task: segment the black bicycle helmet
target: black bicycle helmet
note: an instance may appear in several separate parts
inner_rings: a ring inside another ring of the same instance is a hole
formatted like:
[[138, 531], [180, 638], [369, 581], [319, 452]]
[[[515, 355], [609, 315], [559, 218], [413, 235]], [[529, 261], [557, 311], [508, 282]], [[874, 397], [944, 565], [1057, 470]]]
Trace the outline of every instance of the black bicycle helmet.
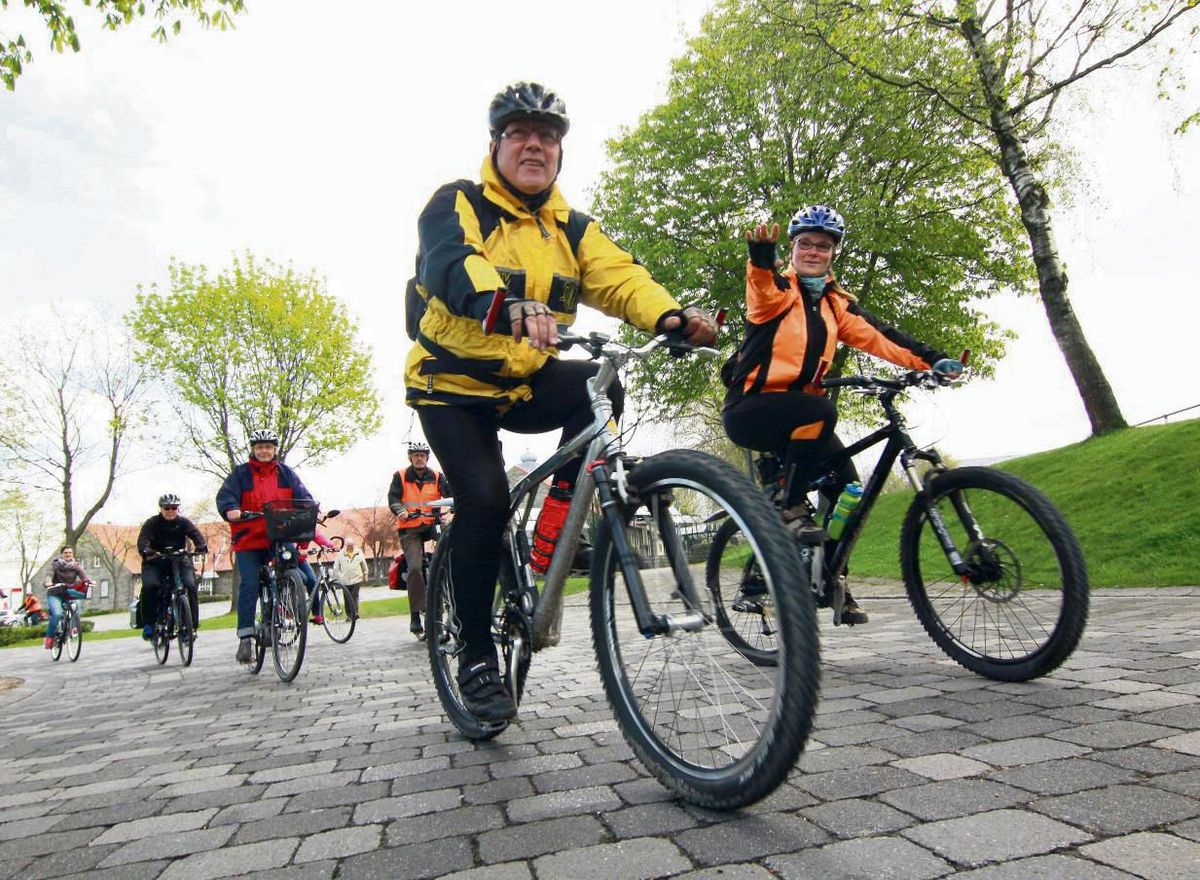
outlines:
[[180, 496], [176, 494], [168, 492], [159, 497], [158, 504], [159, 508], [168, 507], [179, 507], [181, 504]]
[[569, 129], [570, 123], [565, 104], [554, 92], [537, 83], [521, 81], [508, 86], [494, 96], [488, 111], [489, 132], [494, 139], [499, 137], [509, 122], [519, 119], [548, 122], [557, 127], [564, 136]]

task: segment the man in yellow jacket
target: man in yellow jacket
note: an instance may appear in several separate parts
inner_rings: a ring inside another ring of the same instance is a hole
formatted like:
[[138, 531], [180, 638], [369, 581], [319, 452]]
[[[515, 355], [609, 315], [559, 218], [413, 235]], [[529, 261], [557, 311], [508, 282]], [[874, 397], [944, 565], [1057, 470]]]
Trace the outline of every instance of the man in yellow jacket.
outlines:
[[[500, 537], [507, 512], [508, 490], [498, 432], [540, 433], [562, 428], [566, 439], [592, 419], [585, 381], [598, 370], [591, 362], [558, 360], [556, 324], [572, 324], [581, 302], [648, 331], [678, 330], [693, 344], [707, 344], [716, 337], [712, 320], [699, 308], [683, 308], [640, 264], [608, 238], [592, 218], [569, 207], [555, 183], [563, 161], [563, 139], [571, 126], [563, 100], [537, 83], [518, 82], [497, 93], [489, 109], [490, 144], [479, 182], [459, 180], [439, 188], [420, 216], [417, 291], [424, 309], [406, 365], [407, 401], [417, 409], [424, 432], [454, 488], [456, 517], [449, 539], [456, 603], [465, 641], [457, 677], [465, 707], [482, 720], [505, 720], [515, 715], [515, 704], [500, 674], [489, 628], [492, 600], [500, 562]], [[567, 504], [579, 464], [573, 462], [553, 476], [556, 497], [548, 498], [535, 532], [545, 539], [531, 564], [543, 566], [557, 536], [551, 522]], [[488, 335], [482, 327], [498, 290], [505, 293], [496, 334]], [[619, 417], [624, 398], [618, 386], [609, 392]]]

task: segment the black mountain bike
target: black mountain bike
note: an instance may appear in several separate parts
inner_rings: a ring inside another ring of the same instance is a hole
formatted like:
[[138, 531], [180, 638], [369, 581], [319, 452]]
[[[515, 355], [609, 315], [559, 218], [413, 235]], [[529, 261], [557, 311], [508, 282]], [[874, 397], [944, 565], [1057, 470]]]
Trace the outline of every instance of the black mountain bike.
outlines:
[[259, 569], [259, 594], [255, 621], [254, 652], [249, 671], [256, 675], [263, 666], [267, 647], [271, 646], [276, 675], [284, 682], [291, 682], [300, 670], [305, 652], [308, 624], [308, 596], [299, 568], [301, 553], [295, 544], [313, 540], [317, 526], [340, 512], [332, 509], [322, 518], [317, 502], [299, 499], [265, 502], [262, 512], [242, 512], [242, 521], [265, 517], [267, 536], [271, 543], [268, 561]]
[[53, 642], [51, 649], [51, 657], [54, 662], [59, 660], [66, 644], [68, 657], [71, 662], [77, 661], [80, 655], [83, 637], [83, 632], [79, 602], [86, 598], [87, 593], [75, 589], [74, 585], [56, 584], [49, 589], [64, 588], [65, 594], [62, 598], [62, 611], [55, 630], [52, 634]]
[[[326, 633], [336, 643], [345, 644], [355, 632], [358, 610], [352, 595], [345, 585], [331, 577], [332, 560], [326, 559], [327, 549], [319, 546], [308, 551], [313, 560], [314, 570], [317, 576], [317, 583], [312, 604], [315, 613], [321, 615]], [[344, 538], [334, 535], [330, 540], [335, 546], [335, 553], [344, 547]]]
[[[916, 371], [897, 379], [855, 376], [824, 380], [823, 387], [846, 387], [879, 400], [887, 424], [823, 462], [809, 492], [837, 483], [836, 473], [853, 455], [884, 441], [881, 458], [866, 483], [861, 502], [847, 520], [840, 540], [800, 550], [818, 603], [833, 605], [834, 623], [839, 624], [845, 598], [847, 565], [857, 540], [893, 466], [897, 459], [915, 494], [903, 522], [900, 537], [900, 566], [909, 601], [928, 634], [946, 654], [970, 671], [999, 681], [1024, 681], [1050, 673], [1071, 655], [1083, 634], [1089, 607], [1088, 577], [1082, 551], [1066, 519], [1039, 490], [1011, 474], [983, 467], [947, 467], [936, 450], [916, 447], [895, 399], [910, 387], [934, 389], [950, 381], [929, 371]], [[763, 574], [745, 550], [740, 525], [730, 520], [719, 528], [706, 565], [707, 586], [717, 599], [719, 623], [728, 640], [753, 661], [767, 666], [777, 661], [777, 643], [771, 598], [762, 588]], [[775, 455], [761, 453], [756, 466], [768, 497], [780, 508], [788, 494], [783, 465]], [[817, 522], [827, 523], [832, 506], [822, 494], [817, 508], [805, 500]]]
[[[625, 455], [606, 391], [624, 364], [666, 347], [692, 351], [660, 335], [638, 349], [594, 332], [585, 338], [560, 331], [559, 349], [580, 346], [601, 365], [588, 385], [595, 420], [512, 488], [493, 618], [493, 634], [511, 692], [520, 702], [533, 652], [559, 643], [563, 590], [594, 496], [602, 512], [592, 559], [589, 598], [592, 637], [604, 689], [622, 733], [641, 761], [660, 782], [685, 800], [711, 809], [734, 809], [772, 793], [795, 764], [810, 731], [817, 697], [819, 654], [817, 626], [797, 548], [774, 510], [748, 479], [726, 463], [698, 451], [674, 450], [640, 460]], [[725, 639], [718, 624], [716, 599], [707, 588], [701, 571], [707, 545], [695, 541], [706, 532], [700, 518], [717, 510], [737, 524], [772, 601], [777, 663], [769, 668], [753, 665]], [[428, 588], [428, 645], [434, 680], [443, 707], [458, 730], [474, 740], [494, 737], [508, 725], [476, 719], [461, 702], [454, 663], [464, 646], [455, 600], [451, 522], [433, 557]], [[582, 464], [567, 517], [540, 590], [530, 567], [526, 528], [539, 487], [553, 472], [582, 452]]]
[[157, 552], [149, 558], [167, 559], [171, 567], [170, 594], [160, 600], [151, 640], [158, 663], [162, 666], [167, 661], [172, 640], [177, 641], [179, 657], [183, 666], [191, 666], [195, 636], [195, 623], [192, 618], [190, 600], [182, 573], [184, 564], [192, 565], [194, 557], [199, 555], [183, 549]]

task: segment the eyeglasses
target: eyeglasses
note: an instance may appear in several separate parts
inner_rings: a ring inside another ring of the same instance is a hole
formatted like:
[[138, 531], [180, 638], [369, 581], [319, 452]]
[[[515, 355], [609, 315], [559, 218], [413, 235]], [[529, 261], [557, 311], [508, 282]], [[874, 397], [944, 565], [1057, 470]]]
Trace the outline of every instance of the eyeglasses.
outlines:
[[176, 511], [180, 508], [176, 505], [170, 505], [168, 506], [163, 506], [161, 509], [165, 511]]
[[558, 129], [551, 126], [532, 128], [521, 125], [514, 125], [502, 132], [500, 137], [515, 144], [523, 144], [529, 141], [535, 135], [543, 145], [560, 145], [562, 138], [562, 134]]
[[800, 239], [795, 240], [795, 247], [802, 251], [815, 251], [822, 254], [828, 254], [833, 252], [835, 245], [829, 242], [815, 242], [810, 240]]

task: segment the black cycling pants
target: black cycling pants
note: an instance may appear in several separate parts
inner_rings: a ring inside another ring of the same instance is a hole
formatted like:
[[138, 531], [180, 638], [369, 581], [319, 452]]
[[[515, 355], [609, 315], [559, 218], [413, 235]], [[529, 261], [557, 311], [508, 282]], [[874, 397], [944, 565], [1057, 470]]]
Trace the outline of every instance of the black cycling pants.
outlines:
[[[740, 446], [755, 450], [774, 453], [783, 461], [789, 478], [788, 507], [800, 503], [810, 482], [817, 477], [816, 468], [821, 462], [845, 448], [834, 432], [837, 420], [836, 405], [827, 397], [796, 391], [749, 394], [726, 399], [723, 421], [727, 435]], [[835, 501], [845, 483], [857, 481], [858, 475], [851, 459], [839, 468], [837, 484], [822, 491], [831, 501]]]
[[[464, 664], [495, 654], [490, 632], [490, 617], [501, 557], [501, 536], [507, 518], [509, 490], [498, 431], [502, 429], [525, 434], [541, 433], [563, 428], [560, 444], [590, 424], [593, 418], [585, 382], [599, 370], [592, 362], [551, 360], [531, 378], [532, 398], [499, 415], [491, 407], [421, 406], [418, 411], [424, 433], [451, 487], [455, 501], [454, 521], [449, 533], [449, 560], [457, 610], [466, 644], [460, 661]], [[554, 473], [554, 481], [574, 485], [579, 467], [578, 457]], [[622, 410], [624, 398], [618, 383], [608, 389], [617, 418]]]
[[[143, 561], [141, 600], [141, 611], [143, 624], [155, 624], [162, 602], [168, 599], [173, 586], [170, 561]], [[181, 577], [187, 592], [192, 619], [193, 627], [197, 626], [199, 619], [198, 598], [194, 572], [190, 559], [185, 558], [180, 561]]]

